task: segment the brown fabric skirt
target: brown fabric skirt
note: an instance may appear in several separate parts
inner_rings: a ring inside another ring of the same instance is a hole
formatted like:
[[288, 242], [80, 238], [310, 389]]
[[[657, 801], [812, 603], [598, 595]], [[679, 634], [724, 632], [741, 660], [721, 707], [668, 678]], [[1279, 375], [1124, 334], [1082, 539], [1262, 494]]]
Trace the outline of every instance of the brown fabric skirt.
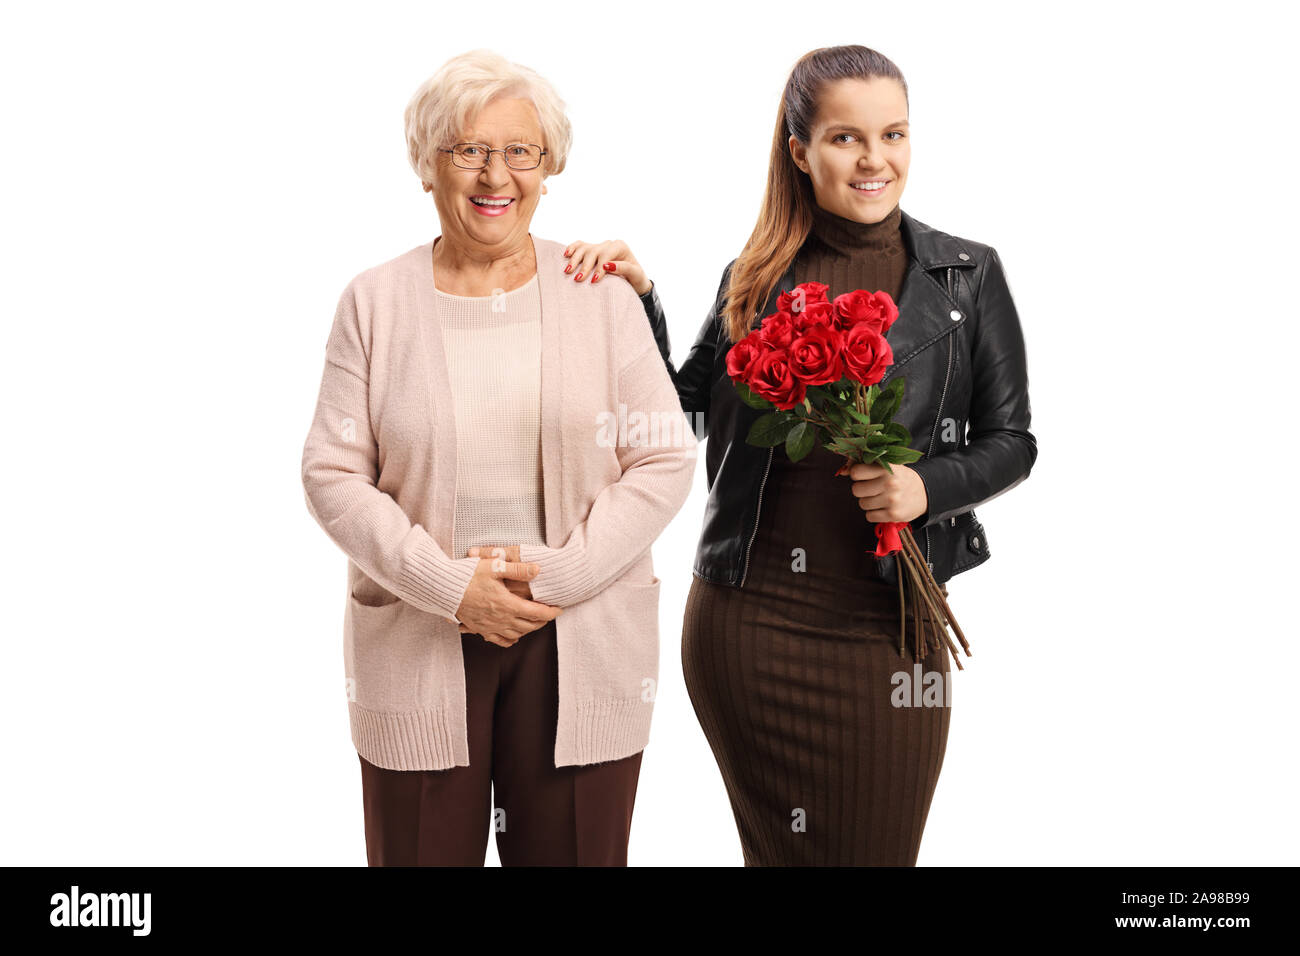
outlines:
[[717, 759], [736, 819], [746, 865], [914, 865], [946, 748], [951, 704], [949, 657], [933, 651], [920, 666], [912, 662], [912, 610], [908, 608], [908, 656], [900, 657], [898, 589], [874, 576], [875, 531], [852, 494], [850, 478], [833, 475], [844, 459], [818, 446], [801, 462], [791, 463], [778, 447], [763, 493], [759, 526], [752, 542], [748, 575], [742, 588], [713, 584], [694, 576], [685, 611], [682, 654], [685, 680], [695, 711]]

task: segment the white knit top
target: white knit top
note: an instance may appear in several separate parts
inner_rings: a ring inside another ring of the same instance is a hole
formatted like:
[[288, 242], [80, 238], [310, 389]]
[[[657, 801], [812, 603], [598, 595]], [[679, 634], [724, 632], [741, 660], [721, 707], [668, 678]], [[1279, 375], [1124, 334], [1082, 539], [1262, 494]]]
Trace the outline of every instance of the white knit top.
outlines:
[[457, 469], [452, 558], [464, 558], [471, 546], [545, 545], [540, 423], [541, 309], [539, 282], [535, 273], [523, 286], [492, 296], [459, 296], [436, 289], [436, 303], [455, 406]]

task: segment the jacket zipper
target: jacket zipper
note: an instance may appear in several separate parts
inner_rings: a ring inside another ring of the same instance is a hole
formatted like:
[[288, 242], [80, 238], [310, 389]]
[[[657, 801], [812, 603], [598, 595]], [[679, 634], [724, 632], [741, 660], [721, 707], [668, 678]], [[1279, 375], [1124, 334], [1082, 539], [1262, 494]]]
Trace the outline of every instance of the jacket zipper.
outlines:
[[[947, 339], [948, 344], [947, 365], [944, 383], [926, 456], [928, 458], [932, 457], [937, 431], [941, 421], [943, 404], [946, 397], [946, 392], [950, 382], [953, 354], [953, 332], [949, 332]], [[932, 572], [933, 566], [931, 559], [931, 527], [926, 527], [925, 559]], [[950, 266], [947, 271], [947, 277], [950, 296], [952, 291], [952, 270]]]
[[[950, 266], [947, 270], [948, 291], [950, 298], [953, 298], [953, 274], [952, 269]], [[955, 515], [950, 518], [950, 528], [956, 526], [957, 520]], [[964, 438], [965, 432], [964, 422], [961, 431], [962, 444], [965, 444]]]
[[769, 454], [760, 486], [753, 529], [746, 550], [745, 565], [740, 584], [742, 588], [747, 577], [750, 560], [750, 553], [759, 523], [759, 517], [761, 513], [761, 503], [766, 481], [774, 455], [775, 445], [769, 449]]

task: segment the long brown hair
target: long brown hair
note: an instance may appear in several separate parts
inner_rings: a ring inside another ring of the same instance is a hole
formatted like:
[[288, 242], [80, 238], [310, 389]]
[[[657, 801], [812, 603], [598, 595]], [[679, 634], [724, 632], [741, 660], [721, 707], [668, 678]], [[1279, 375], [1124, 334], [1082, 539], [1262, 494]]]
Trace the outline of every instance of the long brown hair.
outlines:
[[815, 203], [811, 180], [794, 162], [787, 142], [791, 135], [808, 145], [820, 95], [828, 83], [845, 78], [867, 79], [880, 78], [897, 79], [907, 97], [907, 85], [899, 68], [882, 54], [861, 45], [845, 45], [815, 49], [801, 57], [792, 70], [783, 91], [773, 135], [766, 189], [756, 226], [732, 269], [723, 313], [725, 326], [733, 344], [750, 332], [754, 318], [808, 236], [812, 226]]

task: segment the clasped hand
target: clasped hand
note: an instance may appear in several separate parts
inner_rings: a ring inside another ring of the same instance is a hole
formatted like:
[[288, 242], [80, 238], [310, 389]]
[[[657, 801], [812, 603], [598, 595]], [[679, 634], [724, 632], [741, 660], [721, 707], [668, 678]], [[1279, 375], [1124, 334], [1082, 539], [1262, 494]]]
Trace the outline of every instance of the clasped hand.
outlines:
[[541, 570], [535, 562], [526, 563], [520, 562], [519, 545], [506, 547], [474, 547], [469, 549], [468, 556], [481, 558], [456, 614], [460, 622], [460, 633], [479, 634], [485, 640], [503, 647], [513, 646], [523, 635], [539, 628], [560, 615], [563, 609], [532, 600], [530, 582]]

